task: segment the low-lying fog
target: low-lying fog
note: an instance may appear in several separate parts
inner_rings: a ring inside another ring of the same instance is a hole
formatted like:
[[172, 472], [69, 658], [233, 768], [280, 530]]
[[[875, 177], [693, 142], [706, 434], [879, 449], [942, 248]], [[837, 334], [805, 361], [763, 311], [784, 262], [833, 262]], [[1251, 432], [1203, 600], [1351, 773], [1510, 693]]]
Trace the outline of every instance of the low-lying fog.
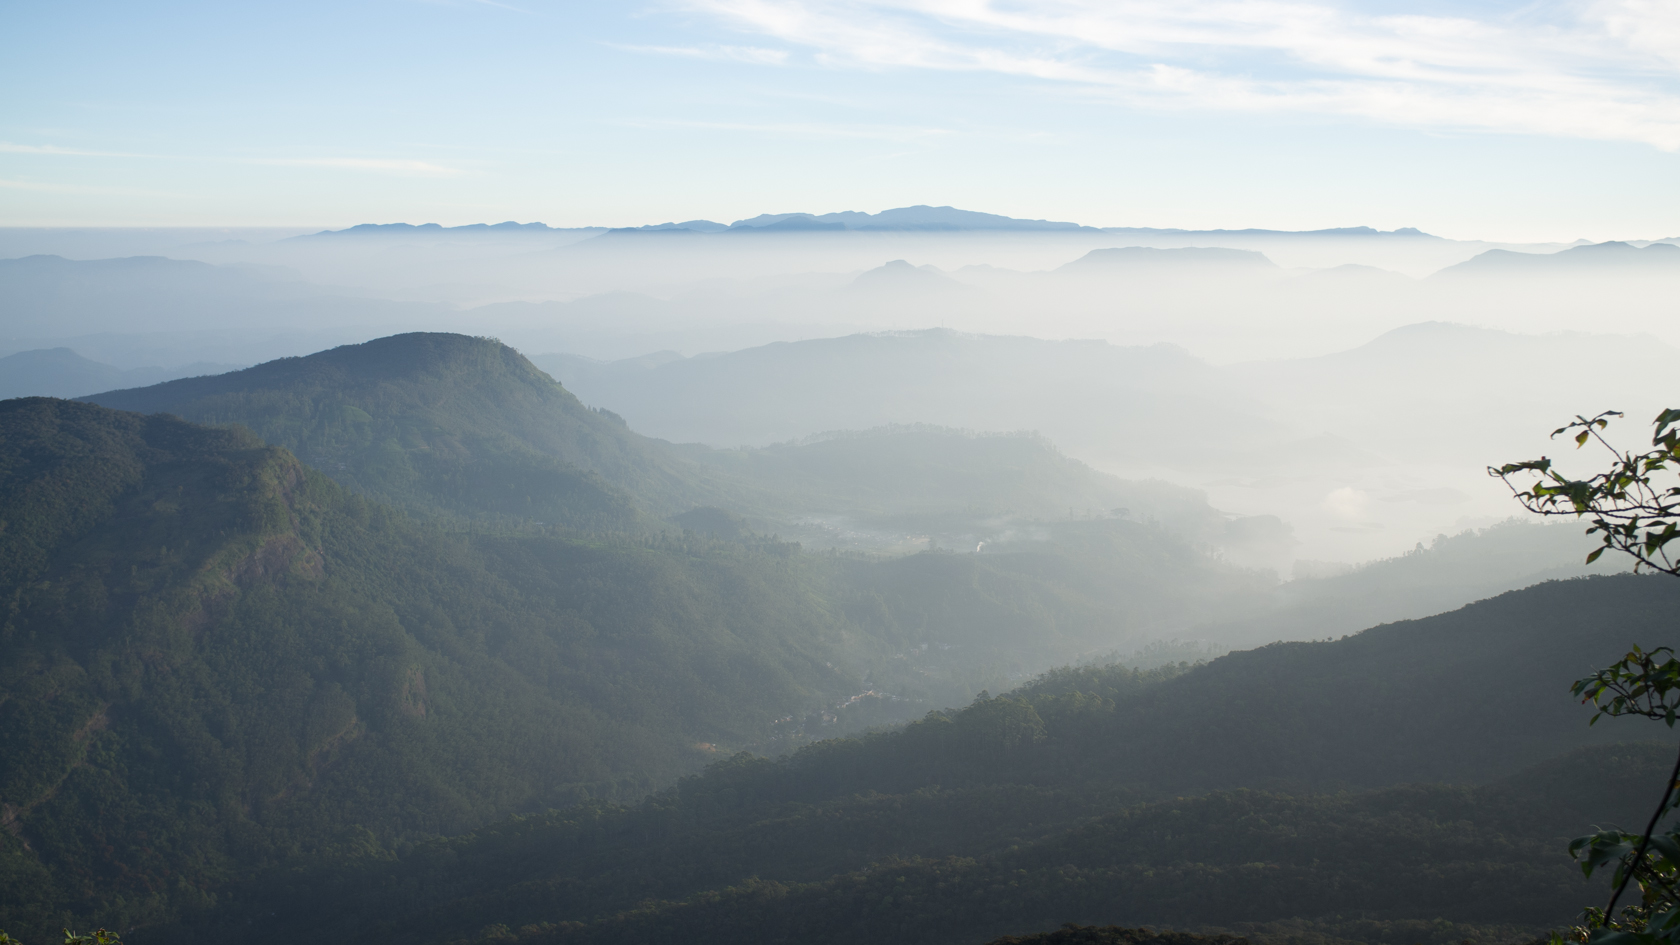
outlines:
[[1422, 542], [1503, 520], [1519, 511], [1486, 465], [1560, 450], [1545, 435], [1577, 412], [1627, 411], [1621, 435], [1632, 444], [1671, 397], [1680, 261], [1676, 240], [1514, 246], [1363, 229], [1309, 233], [1104, 229], [990, 219], [915, 208], [891, 216], [771, 217], [728, 228], [700, 221], [657, 230], [365, 227], [352, 231], [0, 230], [0, 396], [75, 395], [219, 370], [407, 330], [445, 330], [496, 336], [518, 347], [588, 403], [620, 413], [635, 431], [675, 441], [753, 447], [839, 430], [918, 422], [983, 431], [1038, 430], [1071, 456], [1124, 478], [1157, 478], [1202, 490], [1225, 512], [1281, 519], [1231, 556], [1288, 574], [1400, 554]]

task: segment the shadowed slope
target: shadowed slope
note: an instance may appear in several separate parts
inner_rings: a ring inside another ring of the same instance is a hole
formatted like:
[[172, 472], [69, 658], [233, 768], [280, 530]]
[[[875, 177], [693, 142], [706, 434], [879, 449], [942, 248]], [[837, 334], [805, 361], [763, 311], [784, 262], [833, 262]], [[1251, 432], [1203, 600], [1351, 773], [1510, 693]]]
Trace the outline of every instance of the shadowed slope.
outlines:
[[767, 737], [775, 719], [842, 698], [858, 685], [840, 669], [847, 637], [805, 588], [810, 570], [780, 549], [678, 550], [440, 534], [354, 495], [247, 433], [45, 398], [0, 402], [0, 662], [0, 928], [38, 940], [74, 916], [121, 928], [157, 921], [206, 903], [205, 890], [253, 868], [293, 856], [463, 830], [511, 812], [598, 796], [633, 796], [704, 762], [702, 743], [744, 744]]
[[681, 509], [698, 489], [682, 463], [665, 455], [658, 445], [632, 433], [613, 415], [592, 411], [514, 350], [491, 339], [415, 332], [268, 363], [230, 374], [94, 395], [83, 399], [119, 409], [171, 413], [203, 424], [239, 423], [369, 497], [417, 508], [562, 524], [594, 530], [623, 530], [638, 526], [637, 502], [660, 515]]

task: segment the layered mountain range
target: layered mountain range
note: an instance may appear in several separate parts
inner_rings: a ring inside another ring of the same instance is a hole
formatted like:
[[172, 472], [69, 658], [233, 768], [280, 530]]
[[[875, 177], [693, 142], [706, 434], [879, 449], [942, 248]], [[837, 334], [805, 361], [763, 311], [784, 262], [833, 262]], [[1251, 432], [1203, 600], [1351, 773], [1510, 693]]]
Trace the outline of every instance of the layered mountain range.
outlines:
[[[1547, 583], [1448, 613], [1355, 632], [1421, 600], [1447, 610], [1478, 594], [1462, 564], [1558, 531], [1472, 533], [1363, 570], [1280, 584], [1222, 559], [1212, 540], [1241, 524], [1183, 488], [1117, 480], [1064, 457], [1042, 439], [899, 425], [750, 450], [671, 445], [584, 403], [517, 352], [489, 338], [420, 333], [74, 401], [30, 397], [0, 402], [0, 701], [0, 928], [35, 939], [66, 925], [119, 927], [127, 940], [692, 941], [976, 941], [1073, 922], [1152, 923], [1353, 941], [1440, 941], [1528, 934], [1563, 919], [1587, 890], [1556, 840], [1585, 821], [1632, 816], [1663, 759], [1613, 742], [1652, 734], [1636, 726], [1587, 728], [1566, 683], [1625, 650], [1627, 627], [1649, 625], [1675, 606], [1667, 578], [1620, 577]], [[772, 533], [826, 515], [828, 528], [919, 537], [920, 544], [813, 553]], [[1217, 652], [1181, 641], [1210, 628], [1331, 641], [1273, 645], [1191, 665]], [[1586, 792], [1569, 775], [1583, 763], [1605, 772]], [[938, 534], [985, 537], [953, 550]], [[1088, 664], [1030, 678], [1083, 654]]]

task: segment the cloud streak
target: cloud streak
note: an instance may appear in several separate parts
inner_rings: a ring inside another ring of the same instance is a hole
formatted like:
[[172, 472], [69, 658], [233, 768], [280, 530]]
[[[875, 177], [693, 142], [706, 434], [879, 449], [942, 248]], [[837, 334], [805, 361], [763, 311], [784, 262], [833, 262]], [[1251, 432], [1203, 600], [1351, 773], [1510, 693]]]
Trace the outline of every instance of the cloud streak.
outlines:
[[951, 135], [951, 131], [946, 129], [880, 125], [866, 125], [811, 122], [775, 123], [725, 122], [669, 119], [643, 119], [622, 121], [626, 126], [644, 128], [675, 128], [756, 133], [773, 136], [812, 139], [855, 139], [905, 142]]
[[341, 158], [268, 158], [262, 159], [251, 159], [246, 163], [283, 166], [339, 168], [393, 173], [409, 176], [458, 176], [464, 172], [458, 169], [417, 160]]
[[809, 49], [822, 64], [837, 68], [983, 71], [1082, 87], [1122, 104], [1145, 107], [1346, 115], [1397, 125], [1643, 142], [1668, 151], [1680, 151], [1680, 9], [1668, 0], [1588, 0], [1500, 18], [1368, 14], [1309, 0], [1050, 0], [1028, 4], [973, 0], [690, 0], [686, 5], [741, 31]]
[[178, 197], [182, 195], [160, 191], [130, 188], [106, 187], [8, 179], [0, 178], [0, 189], [20, 190], [59, 194], [97, 195], [151, 196]]
[[406, 159], [379, 159], [340, 157], [303, 158], [221, 157], [189, 156], [102, 151], [66, 148], [50, 145], [35, 145], [0, 142], [0, 153], [22, 154], [52, 157], [137, 158], [151, 160], [205, 162], [281, 166], [337, 168], [412, 176], [442, 177], [461, 175], [463, 170], [425, 161]]
[[653, 46], [607, 43], [611, 47], [630, 52], [717, 61], [739, 62], [763, 65], [783, 65], [789, 56], [788, 51], [756, 47], [721, 45], [686, 47]]

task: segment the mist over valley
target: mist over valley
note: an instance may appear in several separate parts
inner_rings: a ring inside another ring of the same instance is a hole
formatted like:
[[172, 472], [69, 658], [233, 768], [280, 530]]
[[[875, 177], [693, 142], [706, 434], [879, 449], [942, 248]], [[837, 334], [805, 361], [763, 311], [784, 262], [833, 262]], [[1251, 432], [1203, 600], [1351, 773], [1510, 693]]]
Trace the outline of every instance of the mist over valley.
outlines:
[[1441, 4], [793, 0], [565, 4], [547, 0], [221, 4], [168, 0], [141, 6], [15, 5], [0, 18], [0, 682], [0, 945], [1680, 945], [1680, 668], [1673, 615], [1680, 609], [1680, 71], [1674, 11], [1641, 1]]

